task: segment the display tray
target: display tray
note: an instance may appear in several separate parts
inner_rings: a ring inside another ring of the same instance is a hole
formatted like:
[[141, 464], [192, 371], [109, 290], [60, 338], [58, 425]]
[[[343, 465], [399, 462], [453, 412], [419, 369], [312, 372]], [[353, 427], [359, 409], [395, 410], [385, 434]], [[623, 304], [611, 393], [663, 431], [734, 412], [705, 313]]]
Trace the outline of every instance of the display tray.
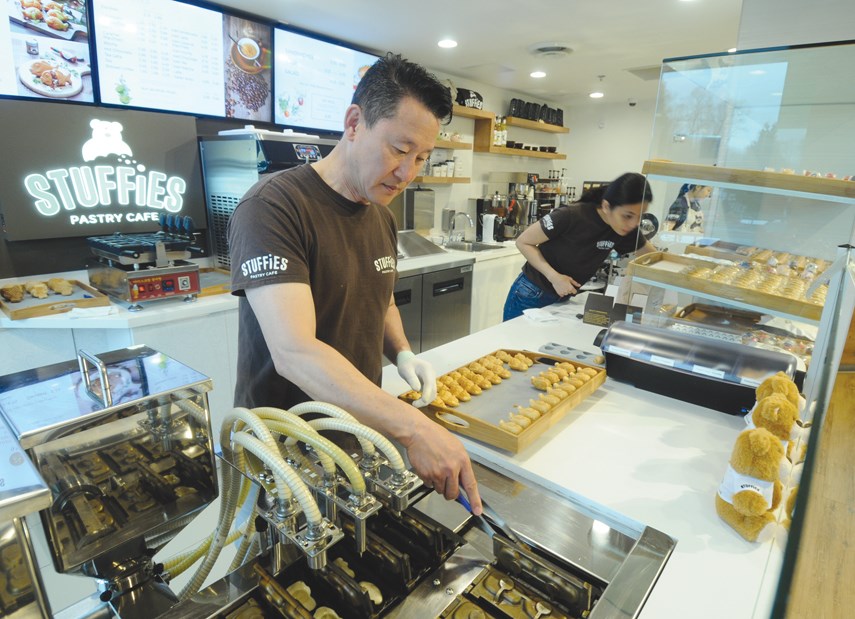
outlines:
[[66, 280], [72, 287], [72, 295], [61, 295], [49, 289], [47, 298], [39, 299], [24, 291], [23, 299], [19, 302], [12, 302], [0, 296], [0, 309], [13, 320], [44, 316], [67, 312], [75, 308], [81, 308], [103, 306], [110, 306], [110, 301], [108, 297], [92, 287], [77, 280]]
[[776, 252], [771, 250], [721, 241], [717, 241], [707, 245], [699, 245], [695, 244], [686, 246], [684, 253], [700, 255], [720, 259], [742, 262], [747, 261], [762, 264], [768, 264], [772, 263], [783, 266], [790, 266], [797, 273], [801, 273], [808, 265], [812, 265], [819, 273], [830, 264], [827, 260], [785, 252]]
[[[820, 319], [823, 301], [806, 299], [803, 295], [797, 298], [766, 292], [761, 289], [768, 278], [778, 278], [781, 283], [779, 287], [783, 290], [789, 283], [798, 283], [799, 279], [763, 273], [759, 268], [718, 265], [709, 261], [688, 256], [661, 252], [653, 252], [639, 256], [630, 262], [627, 275], [710, 295], [815, 321]], [[756, 269], [757, 281], [748, 287], [741, 287], [731, 283], [712, 281], [710, 272], [698, 277], [685, 272], [690, 268], [699, 269], [731, 268], [740, 269], [740, 273], [749, 274]], [[805, 280], [800, 281], [806, 286]]]
[[[504, 351], [512, 356], [520, 354], [532, 360], [534, 364], [524, 370], [511, 370], [507, 362], [502, 365], [512, 375], [477, 395], [472, 395], [469, 401], [462, 401], [456, 406], [440, 405], [435, 401], [420, 410], [439, 424], [451, 431], [486, 443], [513, 453], [518, 453], [529, 446], [582, 401], [593, 393], [605, 381], [606, 373], [604, 369], [569, 360], [563, 357], [528, 351], [504, 349], [485, 356], [495, 356]], [[534, 387], [531, 379], [561, 362], [571, 363], [576, 369], [587, 368], [592, 374], [589, 379], [556, 404], [550, 405], [541, 415], [517, 434], [500, 426], [500, 421], [508, 421], [510, 412], [517, 412], [517, 407], [530, 407], [530, 400], [538, 400], [545, 392]], [[413, 401], [418, 397], [418, 393], [410, 391], [398, 397], [407, 401]], [[463, 368], [459, 368], [439, 377], [440, 381]], [[466, 364], [465, 368], [471, 368], [472, 364]]]
[[674, 317], [683, 320], [724, 330], [731, 333], [742, 334], [755, 327], [760, 321], [762, 314], [754, 312], [696, 303], [692, 303], [680, 309], [675, 313]]
[[200, 284], [201, 290], [198, 296], [201, 297], [210, 296], [218, 294], [229, 293], [231, 290], [231, 280], [230, 271], [225, 269], [212, 267], [205, 267], [200, 269]]

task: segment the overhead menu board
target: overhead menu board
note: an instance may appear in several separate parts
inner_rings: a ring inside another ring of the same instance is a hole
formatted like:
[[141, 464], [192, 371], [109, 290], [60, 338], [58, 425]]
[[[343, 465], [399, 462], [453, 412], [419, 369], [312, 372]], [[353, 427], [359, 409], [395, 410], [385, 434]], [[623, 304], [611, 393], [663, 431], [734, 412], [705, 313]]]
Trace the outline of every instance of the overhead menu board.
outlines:
[[271, 121], [271, 27], [265, 24], [228, 15], [202, 7], [171, 0], [138, 0], [118, 3], [113, 0], [93, 0], [93, 9], [101, 102], [105, 104], [252, 120]]
[[342, 131], [345, 111], [351, 100], [357, 84], [369, 67], [377, 60], [377, 56], [334, 43], [283, 29], [277, 28], [274, 35], [274, 41], [276, 53], [274, 122], [282, 124], [321, 131]]
[[89, 12], [88, 0], [0, 0], [0, 96], [20, 97], [94, 103], [91, 75]]

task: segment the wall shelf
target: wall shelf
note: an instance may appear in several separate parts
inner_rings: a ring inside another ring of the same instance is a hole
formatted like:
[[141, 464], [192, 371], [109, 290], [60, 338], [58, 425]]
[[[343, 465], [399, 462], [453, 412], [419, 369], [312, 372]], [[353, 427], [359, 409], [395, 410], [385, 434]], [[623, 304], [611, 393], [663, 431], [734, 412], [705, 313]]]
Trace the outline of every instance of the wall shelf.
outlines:
[[471, 150], [473, 146], [471, 143], [461, 142], [458, 141], [442, 140], [437, 139], [436, 143], [435, 148], [442, 149], [467, 150]]
[[460, 117], [474, 119], [480, 119], [491, 120], [495, 118], [495, 114], [494, 113], [458, 105], [454, 104], [453, 107], [453, 117]]
[[533, 121], [516, 117], [509, 116], [505, 118], [507, 125], [511, 126], [515, 126], [528, 129], [553, 133], [569, 133], [569, 128], [565, 127], [541, 122]]
[[423, 176], [418, 176], [411, 182], [415, 183], [432, 184], [467, 184], [471, 182], [470, 177], [445, 177]]
[[474, 152], [525, 157], [536, 158], [565, 160], [567, 156], [561, 153], [553, 153], [537, 151], [532, 151], [515, 148], [511, 148], [488, 145], [484, 147], [479, 146], [476, 142]]

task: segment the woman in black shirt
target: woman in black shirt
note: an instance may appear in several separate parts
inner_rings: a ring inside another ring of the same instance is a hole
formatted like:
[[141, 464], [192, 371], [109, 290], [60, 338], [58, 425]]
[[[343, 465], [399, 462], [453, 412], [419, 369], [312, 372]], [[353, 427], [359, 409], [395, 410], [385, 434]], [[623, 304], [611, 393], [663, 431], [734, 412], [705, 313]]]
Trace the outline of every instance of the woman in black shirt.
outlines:
[[543, 307], [569, 295], [575, 295], [583, 284], [591, 278], [613, 249], [619, 254], [644, 253], [656, 250], [637, 231], [641, 217], [652, 198], [652, 191], [644, 176], [636, 173], [625, 173], [607, 185], [585, 192], [578, 202], [558, 208], [527, 228], [517, 239], [516, 244], [527, 261], [509, 291], [504, 308], [504, 321], [517, 317], [526, 309]]

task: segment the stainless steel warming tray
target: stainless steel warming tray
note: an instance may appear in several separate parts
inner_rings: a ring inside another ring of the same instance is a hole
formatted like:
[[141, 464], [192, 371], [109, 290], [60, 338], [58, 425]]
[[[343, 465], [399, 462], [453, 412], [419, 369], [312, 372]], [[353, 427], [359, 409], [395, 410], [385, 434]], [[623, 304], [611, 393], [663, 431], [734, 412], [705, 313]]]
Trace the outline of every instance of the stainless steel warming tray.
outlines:
[[599, 344], [606, 357], [607, 373], [609, 377], [634, 384], [636, 387], [731, 414], [744, 414], [755, 402], [755, 388], [767, 377], [780, 371], [794, 378], [798, 361], [792, 354], [755, 348], [733, 342], [702, 337], [653, 326], [620, 321], [614, 323], [605, 331]]

